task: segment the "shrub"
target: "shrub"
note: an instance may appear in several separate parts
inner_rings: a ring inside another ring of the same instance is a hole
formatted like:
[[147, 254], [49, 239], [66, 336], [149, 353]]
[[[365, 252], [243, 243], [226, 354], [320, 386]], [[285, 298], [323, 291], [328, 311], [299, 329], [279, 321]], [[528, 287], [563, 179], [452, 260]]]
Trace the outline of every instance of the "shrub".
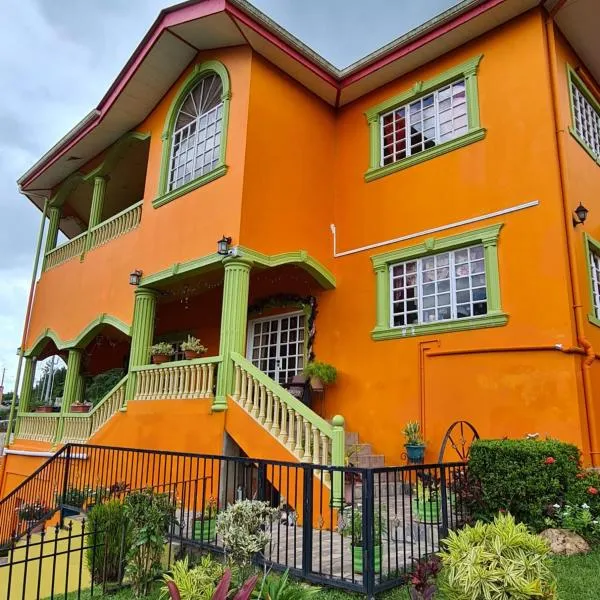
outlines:
[[255, 554], [262, 552], [271, 537], [265, 530], [275, 516], [277, 511], [264, 502], [251, 500], [243, 500], [229, 506], [217, 516], [216, 531], [222, 538], [225, 550], [235, 562], [242, 566], [247, 566]]
[[189, 561], [187, 556], [182, 560], [175, 562], [172, 567], [170, 576], [167, 574], [162, 577], [166, 584], [161, 591], [161, 598], [168, 597], [169, 593], [168, 586], [168, 582], [173, 582], [177, 587], [180, 594], [181, 600], [210, 600], [215, 590], [217, 582], [222, 578], [224, 570], [223, 565], [214, 560], [210, 555], [206, 555], [201, 558], [200, 563], [194, 567], [189, 568]]
[[151, 488], [145, 490], [132, 492], [125, 498], [125, 513], [130, 522], [132, 541], [131, 548], [127, 556], [126, 574], [130, 578], [132, 589], [137, 598], [148, 594], [151, 582], [162, 572], [161, 560], [167, 533], [174, 522], [174, 515], [175, 507], [167, 493], [155, 493]]
[[58, 505], [66, 505], [78, 508], [82, 508], [84, 505], [88, 497], [88, 493], [87, 489], [80, 489], [70, 485], [63, 494], [56, 493], [55, 498]]
[[539, 441], [533, 440], [476, 440], [470, 450], [469, 470], [470, 475], [480, 488], [479, 496], [470, 507], [475, 517], [488, 521], [499, 511], [509, 512], [517, 519], [537, 530], [543, 530], [548, 507], [563, 500], [570, 483], [574, 481], [577, 473], [580, 454], [577, 446], [552, 440]]
[[492, 523], [484, 524], [478, 521], [473, 527], [467, 526], [458, 532], [450, 532], [449, 537], [442, 542], [446, 549], [440, 553], [443, 567], [440, 578], [440, 587], [448, 600], [486, 599], [491, 600], [524, 600], [531, 599], [556, 600], [556, 584], [550, 568], [549, 549], [545, 541], [528, 531], [524, 523], [517, 524], [511, 515], [499, 515]]
[[22, 521], [32, 523], [40, 521], [52, 511], [40, 500], [37, 500], [31, 503], [23, 502], [17, 509], [18, 518]]
[[576, 474], [574, 479], [570, 483], [567, 490], [565, 498], [566, 502], [572, 505], [580, 506], [586, 503], [590, 508], [591, 512], [595, 515], [600, 515], [600, 474], [596, 471], [591, 471], [581, 470]]
[[[344, 537], [350, 538], [352, 546], [362, 546], [363, 542], [363, 508], [361, 504], [349, 505], [345, 506], [338, 521], [338, 527], [340, 534]], [[386, 532], [386, 524], [376, 506], [374, 510], [373, 529], [373, 536], [375, 545], [381, 545], [382, 534]]]
[[125, 514], [125, 508], [117, 499], [101, 504], [97, 504], [88, 512], [87, 528], [87, 539], [86, 562], [92, 578], [95, 583], [121, 583], [125, 569], [125, 558], [131, 547], [131, 536], [129, 524]]
[[315, 596], [321, 592], [320, 588], [297, 583], [289, 580], [289, 568], [281, 576], [277, 576], [270, 574], [264, 576], [259, 589], [254, 590], [252, 597], [256, 600], [308, 600]]
[[552, 507], [554, 510], [552, 517], [546, 519], [546, 524], [551, 527], [557, 527], [571, 531], [583, 537], [591, 544], [597, 544], [600, 540], [600, 515], [592, 513], [589, 504], [573, 505], [568, 503], [562, 507], [557, 504]]
[[436, 578], [441, 568], [441, 563], [439, 557], [435, 556], [430, 556], [417, 561], [410, 577], [410, 596], [411, 600], [433, 600], [437, 590], [436, 582]]

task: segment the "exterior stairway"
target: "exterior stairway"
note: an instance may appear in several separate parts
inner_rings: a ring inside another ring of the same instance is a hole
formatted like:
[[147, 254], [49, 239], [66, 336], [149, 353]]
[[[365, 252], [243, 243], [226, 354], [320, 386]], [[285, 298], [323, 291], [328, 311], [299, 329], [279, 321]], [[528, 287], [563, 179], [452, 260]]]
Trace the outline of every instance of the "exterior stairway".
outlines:
[[374, 454], [371, 444], [367, 443], [362, 443], [359, 438], [359, 434], [354, 432], [346, 432], [346, 441], [345, 445], [346, 451], [345, 455], [348, 466], [360, 468], [377, 468], [385, 466], [384, 454]]

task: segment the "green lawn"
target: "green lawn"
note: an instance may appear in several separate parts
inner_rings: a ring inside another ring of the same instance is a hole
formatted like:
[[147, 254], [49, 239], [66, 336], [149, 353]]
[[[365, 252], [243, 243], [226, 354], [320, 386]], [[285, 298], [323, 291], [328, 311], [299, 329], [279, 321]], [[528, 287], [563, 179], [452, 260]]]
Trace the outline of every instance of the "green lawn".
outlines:
[[[600, 547], [589, 554], [570, 557], [555, 557], [554, 562], [554, 569], [558, 582], [559, 600], [597, 600], [600, 596]], [[324, 588], [318, 596], [319, 600], [347, 600], [351, 598], [361, 599], [362, 596], [335, 589]], [[409, 600], [409, 595], [406, 588], [396, 588], [381, 595], [381, 600]], [[94, 599], [106, 598], [112, 600], [133, 600], [133, 595], [129, 589], [124, 589], [114, 595], [101, 596], [99, 588], [94, 595]], [[77, 593], [67, 595], [66, 599], [61, 595], [54, 596], [56, 600], [77, 600]], [[155, 590], [146, 600], [158, 600], [160, 593], [160, 584]], [[83, 591], [80, 596], [80, 600], [90, 600], [92, 597], [88, 591]], [[435, 600], [444, 600], [442, 596], [438, 594]]]

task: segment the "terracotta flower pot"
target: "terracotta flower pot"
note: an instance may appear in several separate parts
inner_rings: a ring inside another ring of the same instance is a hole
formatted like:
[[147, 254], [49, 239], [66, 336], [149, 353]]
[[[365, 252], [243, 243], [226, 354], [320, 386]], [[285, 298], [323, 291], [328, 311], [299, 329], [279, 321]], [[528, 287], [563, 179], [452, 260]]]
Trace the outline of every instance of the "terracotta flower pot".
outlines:
[[324, 386], [323, 381], [318, 377], [314, 377], [314, 376], [310, 378], [310, 382], [311, 388], [315, 391], [321, 392], [324, 390]]
[[52, 406], [40, 406], [34, 411], [37, 413], [50, 413], [54, 412]]
[[186, 350], [184, 353], [187, 360], [191, 360], [200, 358], [202, 357], [204, 353], [190, 350]]
[[70, 412], [75, 413], [86, 413], [90, 411], [91, 405], [87, 404], [81, 404], [75, 403], [70, 406]]
[[162, 364], [170, 361], [171, 357], [168, 355], [163, 355], [157, 354], [159, 355], [154, 355], [152, 356], [152, 360], [153, 364]]

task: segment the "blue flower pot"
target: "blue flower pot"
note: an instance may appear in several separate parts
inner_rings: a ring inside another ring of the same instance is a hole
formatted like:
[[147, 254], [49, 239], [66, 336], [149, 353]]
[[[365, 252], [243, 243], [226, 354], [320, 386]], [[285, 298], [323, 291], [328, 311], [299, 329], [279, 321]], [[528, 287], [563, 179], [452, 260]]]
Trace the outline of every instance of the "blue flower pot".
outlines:
[[422, 464], [424, 461], [425, 450], [426, 446], [421, 444], [417, 445], [405, 444], [406, 454], [409, 463], [414, 464]]

